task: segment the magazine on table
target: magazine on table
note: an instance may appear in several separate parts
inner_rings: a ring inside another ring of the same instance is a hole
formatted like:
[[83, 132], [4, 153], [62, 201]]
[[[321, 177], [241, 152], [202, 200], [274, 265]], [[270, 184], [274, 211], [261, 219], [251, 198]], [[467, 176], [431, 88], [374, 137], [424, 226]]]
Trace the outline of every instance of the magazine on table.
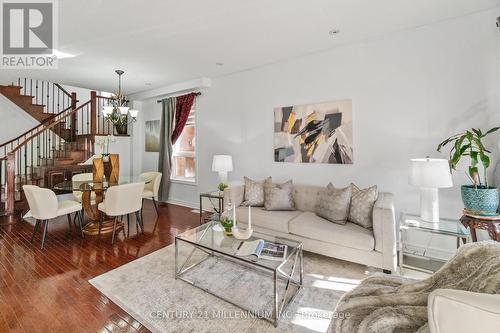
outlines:
[[287, 246], [283, 244], [278, 244], [266, 241], [259, 239], [260, 240], [248, 241], [242, 241], [239, 245], [236, 252], [236, 256], [252, 256], [256, 259], [264, 259], [269, 260], [282, 261], [286, 258], [287, 250]]

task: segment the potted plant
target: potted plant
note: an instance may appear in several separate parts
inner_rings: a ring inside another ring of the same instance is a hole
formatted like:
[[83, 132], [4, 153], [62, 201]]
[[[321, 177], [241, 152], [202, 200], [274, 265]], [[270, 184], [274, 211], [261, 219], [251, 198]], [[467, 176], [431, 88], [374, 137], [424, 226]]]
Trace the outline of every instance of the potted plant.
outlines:
[[222, 217], [220, 220], [221, 225], [223, 226], [225, 235], [228, 236], [232, 236], [232, 228], [234, 224], [233, 220], [227, 217]]
[[218, 184], [218, 189], [220, 193], [223, 193], [226, 188], [228, 188], [228, 185], [222, 182]]
[[[449, 165], [452, 170], [456, 170], [458, 164], [462, 157], [468, 156], [470, 161], [468, 169], [468, 175], [471, 179], [472, 185], [461, 185], [461, 191], [462, 199], [466, 212], [471, 214], [487, 216], [496, 215], [499, 204], [499, 196], [498, 189], [489, 185], [487, 171], [490, 164], [490, 151], [486, 149], [482, 141], [486, 136], [497, 131], [500, 127], [495, 127], [483, 133], [480, 129], [473, 128], [462, 133], [450, 137], [446, 139], [438, 145], [437, 150], [440, 152], [442, 148], [449, 144], [453, 145], [450, 151]], [[478, 166], [480, 163], [483, 168], [483, 175], [481, 178]]]

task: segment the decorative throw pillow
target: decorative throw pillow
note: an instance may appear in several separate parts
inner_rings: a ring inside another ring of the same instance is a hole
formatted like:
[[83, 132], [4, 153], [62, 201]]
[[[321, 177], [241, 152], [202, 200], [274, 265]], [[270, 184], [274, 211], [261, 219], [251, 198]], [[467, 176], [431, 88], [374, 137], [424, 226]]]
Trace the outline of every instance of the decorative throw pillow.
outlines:
[[245, 186], [244, 197], [244, 202], [241, 204], [244, 206], [264, 206], [264, 181], [271, 181], [271, 177], [261, 181], [255, 181], [247, 177], [244, 177]]
[[265, 180], [264, 187], [265, 198], [264, 207], [265, 210], [295, 210], [295, 206], [293, 198], [293, 184], [292, 179], [282, 184], [278, 184], [272, 183], [271, 179]]
[[333, 186], [330, 182], [325, 190], [320, 192], [317, 205], [316, 206], [316, 215], [335, 223], [342, 224], [346, 223], [349, 215], [349, 211], [351, 200], [352, 187], [350, 186], [338, 189]]
[[350, 209], [348, 220], [353, 223], [357, 224], [365, 228], [372, 228], [373, 224], [372, 218], [373, 208], [378, 196], [377, 190], [377, 186], [373, 186], [366, 189], [359, 189], [355, 184], [351, 184], [352, 189], [352, 193]]

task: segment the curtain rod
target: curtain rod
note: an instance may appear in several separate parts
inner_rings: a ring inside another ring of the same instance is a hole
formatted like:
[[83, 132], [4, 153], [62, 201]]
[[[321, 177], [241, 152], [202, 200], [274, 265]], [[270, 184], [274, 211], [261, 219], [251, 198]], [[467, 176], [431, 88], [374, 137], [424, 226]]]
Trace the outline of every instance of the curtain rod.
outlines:
[[[167, 97], [160, 100], [157, 100], [157, 103], [162, 103], [163, 101], [164, 100], [172, 97]], [[201, 92], [192, 92], [197, 96], [198, 96], [202, 94]], [[178, 95], [181, 96], [183, 95]]]

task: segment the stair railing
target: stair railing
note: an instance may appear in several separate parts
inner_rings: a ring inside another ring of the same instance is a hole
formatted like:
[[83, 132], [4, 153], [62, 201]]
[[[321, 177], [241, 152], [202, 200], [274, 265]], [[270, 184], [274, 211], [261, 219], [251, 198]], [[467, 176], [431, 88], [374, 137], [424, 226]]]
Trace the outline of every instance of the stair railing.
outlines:
[[11, 215], [14, 211], [15, 196], [16, 190], [20, 192], [22, 184], [33, 183], [37, 176], [34, 172], [34, 167], [48, 165], [50, 160], [60, 156], [55, 156], [57, 151], [64, 151], [63, 146], [71, 140], [66, 141], [63, 137], [68, 137], [69, 129], [62, 127], [69, 119], [77, 119], [74, 123], [75, 127], [75, 135], [84, 137], [78, 143], [87, 153], [87, 159], [94, 151], [94, 139], [95, 131], [91, 128], [96, 125], [96, 117], [92, 118], [91, 111], [91, 100], [75, 108], [70, 108], [55, 115], [50, 123], [38, 126], [17, 141], [13, 148], [4, 153], [0, 152], [0, 183], [4, 196], [2, 199], [5, 203], [4, 208], [4, 213]]
[[102, 112], [105, 106], [110, 104], [111, 97], [104, 96], [100, 96], [96, 95], [95, 97], [96, 119], [96, 131], [97, 135], [114, 135], [114, 125], [109, 121], [105, 119]]
[[[60, 84], [41, 80], [25, 78], [18, 78], [17, 85], [21, 87], [20, 94], [34, 97], [32, 103], [38, 105], [45, 105], [44, 111], [45, 113], [56, 114], [69, 107], [71, 107], [74, 102], [73, 95], [63, 88]], [[16, 85], [16, 83], [12, 81], [12, 85]]]
[[107, 105], [110, 97], [98, 96], [95, 91], [91, 91], [90, 100], [76, 107], [76, 94], [72, 94], [71, 105], [51, 118], [16, 138], [0, 146], [0, 186], [3, 190], [4, 213], [13, 214], [14, 208], [16, 191], [20, 194], [22, 185], [39, 180], [39, 175], [34, 172], [35, 168], [49, 165], [49, 161], [62, 156], [57, 154], [65, 152], [64, 145], [74, 142], [86, 152], [85, 159], [90, 158], [94, 153], [95, 135], [113, 135], [113, 126], [102, 115], [102, 108]]

